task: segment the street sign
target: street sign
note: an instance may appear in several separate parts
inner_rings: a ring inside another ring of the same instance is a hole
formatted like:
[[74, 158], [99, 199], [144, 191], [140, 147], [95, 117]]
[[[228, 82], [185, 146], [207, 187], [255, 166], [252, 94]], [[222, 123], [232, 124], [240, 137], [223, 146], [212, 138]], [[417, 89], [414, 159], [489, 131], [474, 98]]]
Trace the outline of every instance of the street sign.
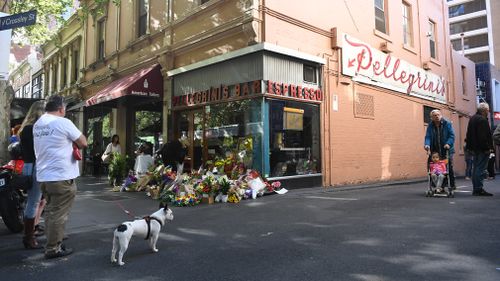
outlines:
[[36, 19], [37, 11], [35, 10], [9, 16], [3, 17], [0, 18], [0, 30], [4, 30], [31, 25], [35, 24], [36, 23]]

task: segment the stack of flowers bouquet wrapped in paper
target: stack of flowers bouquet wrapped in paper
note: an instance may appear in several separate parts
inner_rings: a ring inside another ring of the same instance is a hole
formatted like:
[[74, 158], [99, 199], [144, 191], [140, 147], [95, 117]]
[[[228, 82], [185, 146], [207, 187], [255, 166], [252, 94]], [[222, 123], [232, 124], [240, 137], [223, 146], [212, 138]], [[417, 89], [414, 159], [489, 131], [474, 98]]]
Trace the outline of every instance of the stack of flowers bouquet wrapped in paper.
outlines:
[[237, 203], [245, 199], [254, 199], [267, 193], [272, 193], [277, 192], [281, 194], [285, 193], [286, 189], [281, 189], [281, 183], [277, 181], [270, 182], [265, 179], [255, 170], [246, 170], [243, 165], [236, 165], [234, 169], [229, 173], [219, 174], [217, 169], [206, 171], [202, 169], [188, 173], [178, 174], [172, 171], [169, 167], [161, 169], [161, 179], [159, 199], [160, 201], [178, 206], [194, 206], [200, 203], [204, 203], [211, 204], [215, 202], [222, 202]]

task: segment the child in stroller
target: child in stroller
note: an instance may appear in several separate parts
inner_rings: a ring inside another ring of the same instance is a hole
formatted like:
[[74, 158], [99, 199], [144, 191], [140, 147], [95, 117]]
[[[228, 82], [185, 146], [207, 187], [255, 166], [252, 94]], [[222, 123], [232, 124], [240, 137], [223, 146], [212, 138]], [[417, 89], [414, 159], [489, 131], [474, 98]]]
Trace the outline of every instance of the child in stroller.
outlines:
[[[440, 194], [444, 192], [443, 184], [448, 175], [448, 169], [447, 165], [448, 163], [448, 159], [442, 160], [438, 152], [432, 152], [430, 159], [429, 166], [429, 190], [427, 193], [428, 196], [431, 196], [435, 194]], [[453, 191], [448, 187], [448, 196], [451, 197], [453, 196]], [[435, 189], [432, 188], [432, 185], [434, 185]]]

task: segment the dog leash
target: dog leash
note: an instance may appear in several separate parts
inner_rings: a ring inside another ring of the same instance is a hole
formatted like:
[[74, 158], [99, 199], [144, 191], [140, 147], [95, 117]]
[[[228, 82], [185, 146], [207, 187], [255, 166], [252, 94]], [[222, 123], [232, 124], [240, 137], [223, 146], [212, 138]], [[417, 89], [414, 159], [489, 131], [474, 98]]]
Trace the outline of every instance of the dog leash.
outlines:
[[134, 214], [124, 208], [119, 202], [115, 201], [113, 202], [126, 214], [132, 218], [134, 218], [135, 220], [136, 216]]

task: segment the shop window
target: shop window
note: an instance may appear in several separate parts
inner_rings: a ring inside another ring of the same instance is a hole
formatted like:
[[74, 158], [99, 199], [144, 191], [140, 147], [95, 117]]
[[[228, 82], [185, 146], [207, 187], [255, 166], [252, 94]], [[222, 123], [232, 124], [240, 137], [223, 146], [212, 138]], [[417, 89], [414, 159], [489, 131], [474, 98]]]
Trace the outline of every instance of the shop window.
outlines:
[[309, 65], [304, 65], [303, 68], [303, 78], [304, 82], [313, 83], [317, 84], [317, 72], [316, 67]]
[[[209, 165], [221, 166], [221, 160], [226, 164], [231, 162], [244, 164], [246, 168], [254, 169], [262, 171], [263, 165], [262, 145], [263, 133], [261, 103], [261, 99], [253, 99], [240, 101], [206, 106], [206, 122], [205, 131], [206, 143], [206, 159]], [[225, 165], [224, 170], [231, 166]]]
[[272, 177], [291, 176], [320, 173], [320, 168], [320, 115], [319, 106], [310, 104], [290, 101], [270, 100], [269, 105], [270, 131], [270, 171]]
[[383, 33], [387, 33], [386, 19], [385, 0], [374, 0], [375, 14], [375, 29]]
[[429, 124], [431, 122], [430, 113], [433, 110], [437, 108], [433, 108], [428, 106], [424, 106], [423, 110], [423, 114], [424, 124]]

